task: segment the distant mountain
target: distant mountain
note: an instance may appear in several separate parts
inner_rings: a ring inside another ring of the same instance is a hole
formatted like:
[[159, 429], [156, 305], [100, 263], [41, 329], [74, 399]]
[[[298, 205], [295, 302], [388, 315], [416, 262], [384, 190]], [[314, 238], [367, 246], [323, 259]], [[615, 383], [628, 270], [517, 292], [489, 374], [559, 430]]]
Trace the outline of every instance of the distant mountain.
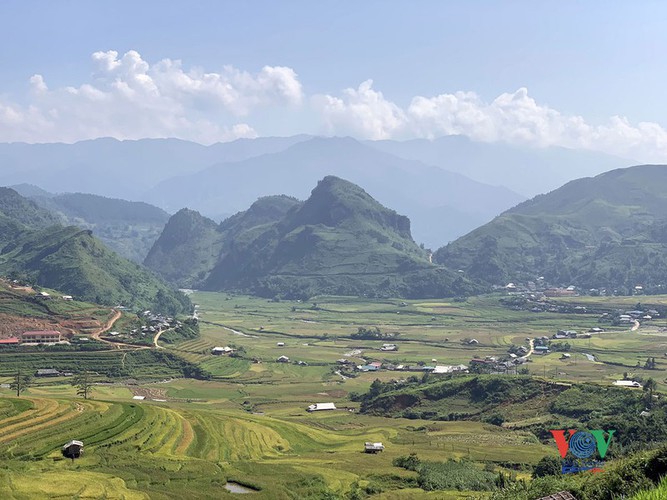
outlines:
[[119, 256], [94, 238], [90, 231], [74, 227], [64, 227], [55, 223], [50, 213], [8, 188], [1, 188], [0, 196], [0, 275], [21, 277], [40, 285], [60, 290], [81, 299], [108, 305], [122, 304], [137, 307], [145, 307], [170, 313], [184, 312], [191, 306], [187, 297], [173, 290], [146, 269]]
[[137, 201], [142, 201], [143, 193], [161, 181], [177, 175], [196, 172], [213, 164], [225, 161], [237, 161], [264, 154], [280, 151], [310, 137], [301, 135], [284, 138], [272, 138], [244, 139], [207, 146], [177, 139], [149, 139], [120, 141], [110, 138], [83, 141], [72, 144], [55, 143], [47, 144], [0, 143], [0, 185], [32, 183], [50, 192], [82, 192]]
[[104, 242], [107, 246], [126, 258], [141, 263], [160, 234], [169, 217], [168, 213], [159, 208], [143, 202], [132, 202], [124, 200], [108, 198], [96, 195], [79, 193], [53, 194], [29, 184], [22, 184], [11, 187], [24, 196], [29, 198], [43, 208], [49, 210], [62, 225], [70, 225], [92, 230], [94, 235]]
[[587, 288], [617, 288], [626, 291], [640, 284], [647, 290], [658, 291], [667, 288], [667, 166], [646, 165], [610, 171], [592, 178], [585, 178], [570, 182], [553, 192], [538, 196], [507, 211], [489, 223], [437, 251], [434, 256], [435, 262], [465, 271], [467, 277], [489, 284], [503, 285], [510, 281], [532, 280], [543, 275], [549, 282], [565, 285], [573, 284]]
[[573, 179], [596, 175], [613, 169], [630, 166], [638, 162], [597, 152], [556, 147], [536, 148], [515, 146], [500, 142], [496, 143], [476, 142], [464, 136], [447, 136], [431, 140], [420, 139], [401, 142], [395, 141], [366, 141], [365, 143], [380, 150], [406, 159], [417, 160], [465, 175], [470, 178], [491, 185], [504, 186], [527, 197], [548, 192]]
[[[38, 229], [59, 223], [58, 217], [46, 210], [40, 207], [34, 202], [23, 197], [14, 190], [9, 188], [0, 187], [0, 214], [15, 223], [31, 229]], [[0, 240], [12, 237], [8, 234], [4, 234], [0, 233]]]
[[[430, 263], [426, 252], [418, 247], [411, 237], [409, 219], [383, 206], [357, 185], [333, 176], [327, 176], [317, 184], [307, 201], [302, 202], [286, 197], [271, 197], [260, 199], [248, 210], [225, 221], [218, 227], [220, 256], [200, 287], [209, 290], [228, 290], [274, 297], [306, 298], [321, 294], [420, 297], [463, 295], [473, 292], [477, 289], [457, 274]], [[185, 235], [173, 251], [180, 252], [193, 245]], [[212, 226], [207, 222], [206, 238], [213, 237]], [[155, 245], [164, 243], [162, 236]], [[181, 214], [191, 219], [192, 213]]]
[[335, 175], [364, 186], [382, 203], [393, 207], [409, 216], [415, 223], [415, 240], [434, 248], [471, 230], [525, 198], [505, 188], [489, 186], [417, 161], [409, 161], [380, 151], [350, 138], [313, 138], [294, 145], [283, 151], [232, 163], [222, 163], [193, 174], [174, 178], [160, 183], [146, 196], [146, 200], [169, 211], [185, 206], [212, 217], [222, 212], [236, 212], [251, 204], [256, 198], [278, 192], [304, 199], [317, 180], [327, 175]]

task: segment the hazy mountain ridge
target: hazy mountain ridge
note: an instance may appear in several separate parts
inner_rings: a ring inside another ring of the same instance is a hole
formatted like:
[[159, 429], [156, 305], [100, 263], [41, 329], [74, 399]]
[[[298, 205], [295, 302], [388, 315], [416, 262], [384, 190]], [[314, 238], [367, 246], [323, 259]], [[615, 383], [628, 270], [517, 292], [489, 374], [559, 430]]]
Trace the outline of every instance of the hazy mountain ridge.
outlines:
[[632, 166], [636, 161], [599, 152], [584, 150], [576, 150], [553, 146], [542, 148], [517, 146], [499, 142], [495, 143], [477, 142], [465, 136], [444, 136], [432, 140], [420, 139], [405, 141], [365, 141], [366, 144], [405, 159], [416, 160], [443, 168], [449, 171], [461, 173], [472, 179], [492, 185], [501, 185], [525, 196], [530, 197], [556, 189], [571, 180], [583, 177], [593, 176], [613, 169]]
[[503, 285], [509, 281], [530, 280], [542, 275], [553, 283], [573, 284], [588, 288], [622, 288], [626, 290], [640, 284], [648, 290], [667, 285], [667, 190], [667, 166], [645, 165], [607, 172], [594, 177], [573, 181], [545, 195], [540, 195], [509, 210], [487, 224], [437, 251], [434, 256], [437, 262], [465, 271], [468, 277], [489, 284]]
[[[281, 152], [259, 156], [233, 163], [221, 163], [192, 174], [167, 180], [159, 184], [146, 195], [147, 200], [168, 210], [187, 206], [207, 216], [213, 217], [222, 212], [234, 212], [242, 210], [259, 197], [277, 192], [303, 199], [307, 197], [313, 184], [326, 175], [336, 175], [369, 189], [379, 201], [408, 215], [418, 228], [414, 239], [434, 247], [456, 238], [525, 198], [505, 188], [490, 186], [418, 161], [405, 160], [363, 144], [351, 138], [313, 138], [293, 145]], [[450, 219], [453, 223], [442, 224], [443, 217]]]

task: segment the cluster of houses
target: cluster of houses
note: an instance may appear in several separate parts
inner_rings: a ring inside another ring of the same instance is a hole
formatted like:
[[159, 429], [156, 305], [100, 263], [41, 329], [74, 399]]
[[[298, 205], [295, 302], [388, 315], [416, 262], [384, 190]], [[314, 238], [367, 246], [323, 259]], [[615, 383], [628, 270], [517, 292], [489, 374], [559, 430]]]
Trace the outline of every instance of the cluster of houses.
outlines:
[[[346, 358], [342, 358], [336, 361], [340, 365], [353, 367], [356, 371], [363, 372], [374, 372], [382, 370], [395, 371], [416, 372], [441, 374], [454, 373], [464, 373], [468, 371], [468, 367], [464, 365], [412, 365], [385, 363], [378, 361], [369, 362], [361, 365], [357, 365], [352, 361]], [[435, 363], [435, 359], [431, 361]]]
[[3, 339], [0, 339], [0, 346], [25, 345], [36, 345], [40, 344], [45, 345], [52, 345], [64, 343], [68, 343], [67, 339], [58, 331], [52, 330], [43, 330], [39, 331], [28, 331], [24, 332], [17, 337], [11, 337]]
[[[149, 310], [145, 310], [141, 315], [144, 320], [147, 324], [141, 327], [141, 334], [144, 335], [148, 333], [155, 333], [161, 330], [172, 328], [178, 328], [182, 326], [181, 322], [171, 317], [167, 317], [160, 314], [154, 313]], [[134, 329], [131, 333], [138, 333], [138, 330]]]

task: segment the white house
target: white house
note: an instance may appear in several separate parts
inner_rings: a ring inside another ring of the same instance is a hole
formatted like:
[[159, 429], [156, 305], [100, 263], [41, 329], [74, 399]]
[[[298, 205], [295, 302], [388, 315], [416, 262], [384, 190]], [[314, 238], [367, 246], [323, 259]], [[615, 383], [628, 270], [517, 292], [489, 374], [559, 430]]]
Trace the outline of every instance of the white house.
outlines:
[[332, 403], [319, 403], [308, 405], [310, 406], [306, 409], [310, 412], [316, 411], [331, 410], [336, 410], [335, 404], [331, 402]]
[[397, 344], [383, 344], [381, 348], [381, 351], [397, 351], [398, 349], [399, 348], [395, 345]]
[[639, 382], [631, 380], [618, 380], [613, 383], [613, 385], [623, 387], [638, 388], [642, 388], [642, 386]]

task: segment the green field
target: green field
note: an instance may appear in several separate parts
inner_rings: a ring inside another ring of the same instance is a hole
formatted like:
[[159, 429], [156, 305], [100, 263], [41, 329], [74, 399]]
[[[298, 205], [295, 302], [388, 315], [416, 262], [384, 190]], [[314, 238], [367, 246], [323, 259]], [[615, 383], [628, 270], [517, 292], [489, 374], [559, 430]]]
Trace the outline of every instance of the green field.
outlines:
[[[0, 498], [232, 498], [223, 485], [232, 480], [259, 490], [248, 498], [347, 498], [355, 490], [374, 492], [373, 499], [463, 498], [473, 492], [427, 492], [416, 487], [416, 473], [393, 466], [391, 460], [414, 452], [427, 461], [470, 460], [472, 466], [498, 471], [513, 463], [520, 477], [528, 477], [530, 468], [545, 455], [557, 456], [556, 447], [541, 443], [531, 432], [472, 421], [438, 421], [363, 415], [348, 395], [367, 391], [374, 379], [388, 381], [415, 374], [385, 371], [345, 379], [336, 373], [336, 360], [357, 349], [351, 360], [371, 359], [400, 364], [467, 364], [472, 357], [504, 355], [511, 344], [526, 345], [525, 338], [552, 334], [559, 329], [587, 330], [596, 325], [599, 314], [533, 313], [508, 309], [494, 296], [471, 298], [464, 302], [361, 300], [342, 297], [323, 297], [307, 303], [292, 301], [273, 302], [254, 298], [213, 293], [196, 293], [191, 296], [199, 311], [201, 337], [146, 350], [79, 353], [50, 353], [44, 358], [31, 359], [30, 353], [6, 353], [0, 357], [2, 383], [19, 366], [67, 365], [74, 362], [106, 369], [124, 362], [132, 366], [135, 384], [125, 384], [123, 376], [94, 387], [93, 400], [77, 398], [67, 379], [40, 380], [18, 399], [7, 388], [0, 390]], [[532, 374], [554, 381], [589, 382], [606, 385], [626, 372], [657, 379], [660, 390], [665, 388], [667, 340], [659, 325], [648, 322], [632, 333], [628, 328], [613, 328], [590, 339], [572, 339], [572, 358], [561, 361], [559, 353], [532, 356], [527, 366]], [[163, 358], [151, 358], [163, 351], [207, 370], [211, 380], [186, 379]], [[379, 351], [383, 341], [351, 339], [359, 327], [376, 327], [396, 335], [397, 352]], [[72, 438], [85, 441], [85, 456], [73, 462], [60, 457], [60, 446]], [[584, 298], [582, 302], [609, 309], [633, 307], [624, 300]], [[228, 345], [245, 348], [242, 357], [212, 356], [210, 348]], [[310, 414], [304, 409], [315, 402], [334, 402], [339, 410]], [[365, 441], [382, 441], [387, 449], [377, 456], [362, 453]], [[643, 363], [648, 356], [656, 356], [657, 370], [643, 370]], [[521, 424], [530, 425], [533, 409], [527, 408]], [[145, 401], [132, 401], [132, 394], [149, 394]], [[650, 297], [653, 304], [667, 303], [666, 297]], [[275, 362], [281, 354], [290, 357], [290, 363]], [[597, 361], [589, 361], [583, 353], [595, 355]], [[480, 344], [466, 343], [474, 337]]]

